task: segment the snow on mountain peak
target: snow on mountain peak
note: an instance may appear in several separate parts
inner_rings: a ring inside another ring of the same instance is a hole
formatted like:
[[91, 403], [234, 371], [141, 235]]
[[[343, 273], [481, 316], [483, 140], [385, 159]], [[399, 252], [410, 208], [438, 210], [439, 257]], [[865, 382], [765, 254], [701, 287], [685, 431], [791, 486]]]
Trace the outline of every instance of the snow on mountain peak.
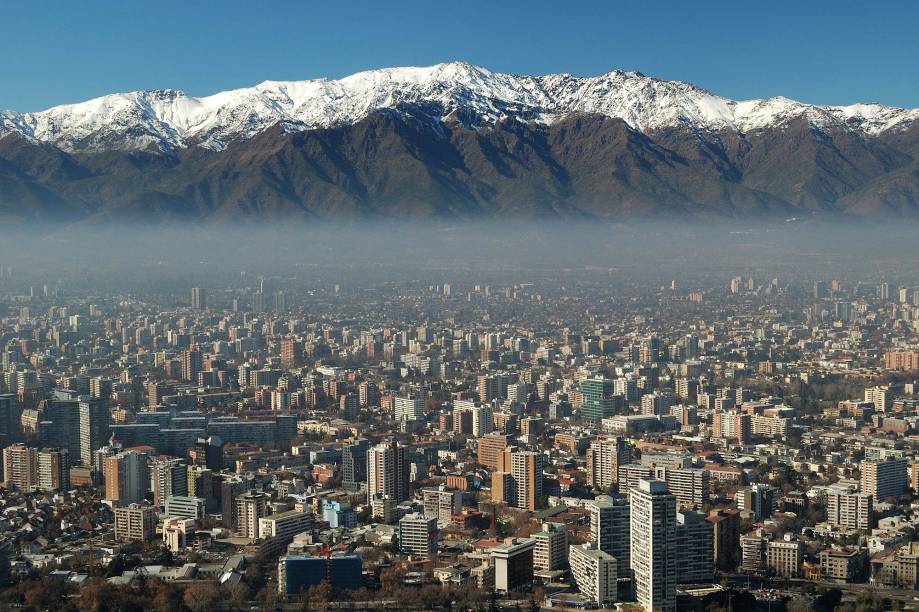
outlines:
[[565, 73], [538, 77], [498, 73], [460, 61], [425, 67], [399, 67], [364, 71], [337, 80], [265, 81], [257, 85], [196, 98], [174, 88], [114, 94], [34, 113], [0, 112], [0, 137], [11, 132], [70, 151], [132, 150], [145, 149], [168, 151], [195, 145], [218, 150], [235, 140], [249, 138], [279, 123], [290, 131], [354, 124], [375, 110], [422, 104], [428, 113], [438, 112], [437, 120], [455, 120], [459, 115], [472, 127], [486, 127], [508, 117], [550, 123], [577, 112], [594, 112], [621, 119], [637, 130], [648, 132], [673, 126], [702, 131], [734, 130], [741, 132], [776, 126], [801, 116], [818, 129], [837, 127], [871, 135], [902, 126], [919, 118], [919, 111], [866, 103], [847, 106], [814, 106], [779, 97], [761, 100], [733, 101], [713, 94], [692, 84], [656, 79], [637, 72], [615, 70], [593, 77], [576, 77]]

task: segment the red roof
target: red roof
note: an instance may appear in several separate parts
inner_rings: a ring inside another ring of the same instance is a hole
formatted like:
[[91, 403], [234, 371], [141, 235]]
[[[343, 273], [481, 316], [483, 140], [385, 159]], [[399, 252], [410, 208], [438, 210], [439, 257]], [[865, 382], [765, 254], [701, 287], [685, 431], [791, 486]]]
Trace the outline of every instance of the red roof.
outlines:
[[138, 445], [140, 446], [135, 446], [127, 448], [123, 448], [123, 450], [128, 451], [134, 451], [152, 453], [155, 449], [154, 447], [147, 445]]

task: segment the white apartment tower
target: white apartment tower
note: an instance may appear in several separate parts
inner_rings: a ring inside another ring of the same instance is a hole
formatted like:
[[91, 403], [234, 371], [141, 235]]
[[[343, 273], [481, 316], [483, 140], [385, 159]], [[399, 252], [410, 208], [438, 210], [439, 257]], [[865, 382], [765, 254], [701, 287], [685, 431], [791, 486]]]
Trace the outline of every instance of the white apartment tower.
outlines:
[[630, 554], [637, 601], [646, 611], [676, 612], [677, 565], [676, 548], [676, 498], [668, 491], [665, 481], [642, 479], [631, 492], [630, 499]]

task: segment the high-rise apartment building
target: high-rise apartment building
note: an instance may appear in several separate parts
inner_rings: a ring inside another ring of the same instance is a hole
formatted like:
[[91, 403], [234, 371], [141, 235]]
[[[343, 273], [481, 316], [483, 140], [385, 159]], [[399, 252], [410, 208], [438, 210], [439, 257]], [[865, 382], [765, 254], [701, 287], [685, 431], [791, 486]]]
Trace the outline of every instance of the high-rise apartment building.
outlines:
[[197, 310], [203, 310], [207, 309], [207, 298], [205, 289], [198, 287], [191, 288], [191, 308]]
[[731, 572], [735, 571], [740, 561], [740, 511], [731, 509], [724, 509], [711, 512], [707, 519], [713, 526], [713, 555], [716, 568], [723, 572]]
[[92, 466], [92, 459], [94, 451], [105, 445], [109, 437], [111, 416], [108, 400], [102, 399], [91, 399], [79, 401], [79, 421], [80, 459], [84, 465], [98, 468], [102, 466]]
[[638, 604], [648, 611], [675, 612], [676, 607], [677, 564], [676, 545], [676, 499], [667, 489], [666, 483], [662, 481], [642, 479], [630, 494], [630, 555]]
[[510, 436], [505, 434], [493, 432], [477, 439], [477, 462], [493, 472], [500, 468], [500, 459], [502, 454], [509, 444]]
[[204, 517], [205, 511], [205, 500], [201, 498], [192, 496], [170, 496], [166, 498], [164, 512], [166, 516], [175, 518], [199, 520]]
[[892, 406], [893, 394], [888, 386], [865, 387], [864, 394], [864, 401], [874, 404], [876, 412], [888, 412]]
[[427, 517], [433, 517], [441, 524], [450, 524], [453, 515], [458, 514], [462, 511], [462, 492], [440, 488], [438, 489], [425, 489], [422, 491], [423, 499], [424, 515]]
[[58, 491], [64, 491], [70, 488], [69, 472], [70, 468], [69, 453], [67, 449], [58, 449], [44, 448], [39, 450], [37, 455], [38, 469], [38, 487], [43, 490]]
[[259, 520], [264, 517], [268, 516], [268, 498], [263, 492], [247, 491], [241, 495], [237, 496], [235, 500], [236, 531], [244, 538], [259, 538]]
[[223, 479], [220, 484], [221, 519], [222, 525], [227, 528], [234, 529], [237, 523], [237, 513], [236, 498], [253, 488], [254, 481], [250, 479], [236, 476]]
[[775, 490], [767, 484], [757, 483], [739, 490], [735, 495], [735, 501], [739, 510], [750, 515], [753, 520], [758, 521], [771, 517], [775, 509], [776, 504], [775, 499]]
[[184, 381], [191, 382], [197, 382], [198, 375], [203, 369], [203, 357], [201, 352], [194, 349], [182, 351], [182, 377]]
[[582, 594], [596, 604], [603, 607], [611, 607], [618, 599], [618, 577], [617, 570], [618, 560], [611, 555], [598, 549], [591, 544], [571, 545], [568, 554], [572, 581]]
[[114, 508], [115, 522], [115, 539], [119, 541], [137, 541], [148, 542], [154, 540], [156, 536], [157, 514], [154, 508], [150, 506], [143, 506], [139, 504], [132, 504], [128, 506]]
[[631, 446], [620, 438], [610, 440], [599, 440], [592, 442], [586, 454], [587, 466], [587, 481], [588, 485], [597, 489], [606, 490], [618, 482], [619, 467], [631, 462]]
[[188, 477], [187, 466], [181, 459], [173, 458], [158, 460], [152, 463], [151, 468], [154, 502], [154, 506], [162, 508], [168, 496], [186, 496], [188, 492]]
[[904, 458], [889, 457], [884, 460], [866, 460], [861, 463], [861, 475], [860, 486], [861, 492], [871, 495], [877, 500], [883, 500], [888, 497], [895, 497], [906, 492], [909, 488], [908, 477], [908, 461]]
[[343, 395], [339, 397], [339, 410], [342, 418], [347, 421], [352, 422], [357, 419], [359, 408], [359, 404], [357, 395], [350, 393]]
[[408, 479], [409, 466], [406, 460], [404, 447], [394, 441], [389, 443], [381, 443], [369, 449], [367, 463], [368, 498], [378, 495], [391, 500], [397, 503], [408, 498], [409, 490]]
[[515, 447], [509, 447], [502, 452], [499, 459], [499, 470], [492, 473], [492, 496], [495, 501], [502, 501], [514, 507], [535, 511], [543, 506], [543, 457], [541, 453], [530, 451], [522, 451]]
[[301, 342], [295, 338], [282, 338], [280, 342], [280, 349], [281, 365], [287, 368], [291, 368], [302, 364], [303, 360], [303, 346]]
[[424, 419], [424, 400], [417, 397], [396, 397], [394, 400], [394, 419], [399, 422], [414, 421], [420, 421]]
[[477, 381], [479, 397], [479, 401], [483, 403], [489, 403], [494, 399], [501, 397], [501, 380], [499, 376], [482, 374], [478, 377]]
[[799, 575], [804, 556], [804, 544], [790, 533], [786, 533], [783, 539], [768, 542], [766, 549], [766, 565], [775, 575], [787, 578], [793, 578]]
[[676, 513], [676, 553], [678, 560], [677, 581], [682, 584], [711, 582], [714, 574], [714, 529], [712, 523], [707, 520], [705, 515], [689, 510]]
[[541, 531], [535, 533], [530, 536], [535, 542], [533, 562], [535, 570], [546, 571], [552, 571], [561, 569], [568, 563], [568, 535], [565, 523], [544, 522]]
[[294, 536], [311, 529], [314, 522], [314, 517], [312, 513], [291, 510], [259, 518], [259, 538], [276, 538], [282, 542], [288, 543], [293, 540]]
[[655, 471], [655, 479], [666, 481], [668, 490], [675, 496], [679, 507], [698, 508], [709, 502], [710, 484], [710, 471], [701, 469], [657, 467]]
[[21, 422], [21, 410], [17, 395], [13, 393], [0, 394], [0, 447], [5, 447], [21, 440], [22, 431]]
[[367, 479], [367, 455], [369, 447], [368, 441], [364, 439], [359, 439], [350, 444], [346, 445], [342, 448], [342, 484], [345, 489], [350, 490], [357, 490], [366, 485]]
[[889, 351], [884, 354], [885, 368], [890, 370], [907, 371], [911, 371], [919, 369], [919, 351], [903, 350], [898, 351]]
[[146, 454], [135, 451], [124, 451], [104, 459], [104, 467], [105, 497], [116, 506], [125, 506], [142, 503], [146, 494], [149, 480]]
[[851, 530], [868, 530], [872, 528], [874, 516], [874, 499], [871, 494], [850, 492], [850, 490], [830, 487], [826, 493], [827, 523], [831, 525]]
[[6, 484], [21, 490], [29, 490], [38, 486], [37, 459], [37, 450], [18, 442], [3, 449], [3, 477]]
[[599, 496], [586, 504], [590, 514], [590, 542], [596, 545], [598, 549], [610, 554], [617, 560], [617, 573], [622, 576], [627, 576], [631, 566], [630, 547], [630, 507], [627, 496]]
[[427, 517], [420, 513], [413, 513], [403, 516], [399, 521], [399, 546], [402, 553], [411, 556], [416, 559], [435, 560], [438, 548], [438, 538], [437, 517]]

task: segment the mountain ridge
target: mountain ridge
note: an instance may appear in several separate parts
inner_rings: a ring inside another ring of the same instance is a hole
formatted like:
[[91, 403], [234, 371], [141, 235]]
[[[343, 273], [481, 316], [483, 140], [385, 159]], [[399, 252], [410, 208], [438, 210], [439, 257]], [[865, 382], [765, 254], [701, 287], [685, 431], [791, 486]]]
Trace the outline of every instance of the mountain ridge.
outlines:
[[446, 218], [516, 217], [618, 219], [772, 217], [776, 216], [917, 217], [919, 204], [919, 111], [878, 105], [816, 106], [781, 98], [737, 102], [690, 84], [616, 70], [595, 77], [510, 75], [456, 62], [424, 68], [397, 68], [368, 71], [337, 80], [270, 82], [196, 99], [170, 89], [116, 94], [36, 113], [0, 112], [0, 218], [13, 221], [51, 220], [63, 223], [121, 219], [148, 222], [239, 219]]
[[466, 114], [459, 122], [469, 127], [489, 127], [498, 120], [512, 116], [549, 124], [577, 112], [592, 112], [622, 119], [641, 132], [681, 125], [708, 131], [723, 129], [744, 131], [772, 126], [791, 117], [803, 116], [816, 127], [843, 126], [873, 135], [910, 124], [919, 118], [919, 110], [864, 103], [841, 106], [810, 105], [782, 97], [737, 101], [725, 98], [686, 82], [657, 79], [632, 71], [614, 70], [592, 77], [578, 77], [567, 74], [532, 76], [494, 72], [463, 62], [452, 62], [426, 67], [392, 68], [360, 72], [338, 80], [264, 81], [252, 87], [230, 90], [196, 98], [176, 89], [158, 89], [114, 94], [31, 113], [0, 111], [0, 136], [11, 132], [70, 151], [141, 150], [151, 147], [167, 151], [196, 145], [218, 150], [235, 140], [248, 138], [278, 123], [293, 131], [333, 127], [355, 123], [374, 111], [395, 108], [401, 103], [429, 102], [442, 105], [441, 120], [457, 119], [457, 114]]

